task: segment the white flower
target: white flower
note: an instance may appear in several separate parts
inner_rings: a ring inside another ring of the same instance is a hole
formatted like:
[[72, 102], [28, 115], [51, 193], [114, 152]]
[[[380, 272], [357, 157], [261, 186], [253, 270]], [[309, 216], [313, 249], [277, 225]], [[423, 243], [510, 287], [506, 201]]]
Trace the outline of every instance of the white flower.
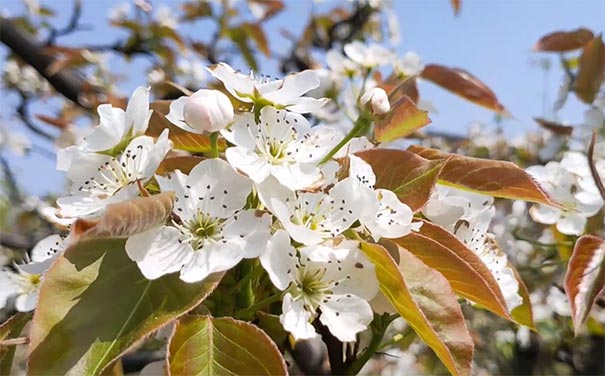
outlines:
[[76, 146], [71, 146], [65, 149], [59, 149], [57, 157], [57, 169], [63, 171], [69, 171], [73, 160], [78, 160], [87, 154], [93, 152], [105, 152], [117, 147], [124, 146], [133, 138], [144, 134], [148, 127], [152, 112], [149, 108], [149, 89], [144, 87], [138, 87], [134, 92], [129, 102], [125, 111], [120, 108], [113, 107], [109, 104], [103, 104], [99, 106], [97, 110], [100, 118], [100, 123], [97, 127], [93, 128], [92, 132], [84, 138], [82, 145]]
[[202, 89], [197, 91], [190, 96], [183, 96], [172, 102], [170, 106], [170, 111], [166, 118], [174, 124], [183, 129], [193, 133], [201, 133], [218, 131], [224, 128], [233, 121], [234, 114], [233, 107], [228, 97], [218, 90], [210, 90]]
[[50, 235], [40, 240], [32, 249], [31, 252], [31, 258], [33, 262], [41, 262], [49, 259], [53, 259], [63, 253], [69, 244], [71, 240], [70, 236], [63, 237], [59, 235]]
[[163, 26], [167, 27], [171, 29], [176, 29], [178, 25], [178, 19], [174, 14], [171, 7], [166, 5], [162, 5], [158, 7], [156, 12], [155, 17], [159, 24]]
[[109, 20], [113, 22], [117, 22], [125, 20], [128, 16], [131, 10], [130, 8], [130, 4], [127, 2], [116, 5], [108, 10], [108, 16]]
[[286, 76], [283, 80], [263, 80], [254, 78], [253, 74], [245, 75], [235, 71], [232, 67], [225, 63], [221, 63], [208, 68], [214, 77], [220, 80], [231, 94], [242, 102], [251, 103], [261, 106], [270, 105], [280, 109], [287, 109], [292, 112], [303, 113], [315, 112], [327, 103], [327, 99], [318, 99], [302, 96], [307, 92], [320, 86], [320, 81], [316, 73], [312, 70], [307, 70]]
[[394, 54], [381, 45], [373, 43], [374, 44], [367, 45], [359, 41], [355, 41], [344, 46], [344, 51], [350, 59], [359, 65], [368, 69], [374, 68], [378, 66], [387, 64], [392, 62], [394, 58]]
[[261, 263], [268, 273], [271, 280], [276, 287], [286, 293], [283, 299], [281, 323], [297, 340], [315, 337], [316, 333], [311, 323], [318, 314], [317, 309], [321, 310], [319, 320], [328, 327], [331, 333], [343, 342], [351, 342], [356, 340], [356, 334], [366, 329], [374, 317], [368, 301], [378, 293], [378, 284], [373, 265], [358, 248], [358, 242], [344, 240], [337, 247], [329, 244], [301, 248], [297, 251], [290, 243], [290, 239], [285, 231], [279, 230], [270, 240], [265, 251], [260, 256]]
[[123, 153], [115, 157], [102, 154], [93, 154], [75, 164], [71, 167], [68, 175], [72, 181], [71, 195], [57, 200], [60, 210], [60, 217], [94, 217], [102, 214], [107, 205], [128, 200], [138, 196], [139, 192], [137, 180], [144, 184], [151, 178], [171, 147], [171, 143], [168, 139], [168, 130], [164, 130], [155, 143], [152, 137], [141, 136], [132, 140]]
[[173, 219], [170, 223], [130, 237], [126, 244], [126, 250], [130, 258], [137, 263], [143, 275], [150, 279], [156, 279], [166, 274], [180, 271], [180, 278], [186, 282], [197, 282], [216, 272], [228, 270], [244, 258], [256, 258], [270, 237], [270, 216], [266, 214], [261, 217], [257, 216], [254, 209], [243, 210], [247, 197], [252, 189], [252, 183], [246, 178], [238, 174], [225, 162], [219, 159], [208, 159], [195, 166], [187, 177], [178, 170], [166, 177], [156, 176], [162, 191], [176, 191], [175, 212], [179, 220]]
[[386, 189], [374, 189], [376, 178], [371, 166], [360, 158], [354, 155], [349, 155], [350, 166], [349, 171], [349, 177], [353, 179], [357, 186], [355, 190], [358, 192], [369, 192], [364, 194], [374, 198], [374, 202], [370, 201], [366, 204], [360, 217], [360, 221], [369, 231], [373, 238], [377, 241], [382, 237], [389, 238], [399, 238], [419, 229], [422, 223], [418, 222], [412, 223], [413, 217], [413, 213], [410, 207], [400, 201], [394, 192]]
[[396, 60], [393, 65], [394, 65], [394, 70], [399, 74], [405, 76], [413, 76], [418, 75], [423, 72], [424, 66], [422, 63], [421, 57], [416, 53], [412, 51], [408, 51], [410, 52], [405, 53], [402, 59]]
[[178, 78], [181, 83], [187, 87], [191, 86], [195, 87], [199, 87], [205, 79], [207, 75], [207, 72], [204, 65], [200, 61], [196, 59], [191, 57], [192, 58], [180, 58], [177, 63], [177, 69], [179, 73]]
[[328, 68], [338, 76], [352, 76], [358, 71], [358, 67], [356, 63], [344, 56], [337, 50], [332, 49], [327, 52], [325, 57]]
[[452, 233], [480, 258], [490, 271], [498, 283], [509, 312], [522, 303], [522, 299], [518, 293], [519, 286], [512, 269], [508, 265], [507, 255], [499, 249], [492, 240], [492, 236], [488, 231], [490, 223], [495, 214], [492, 197], [443, 186], [438, 184], [423, 210], [423, 214], [431, 221], [443, 227]]
[[273, 178], [267, 178], [259, 187], [259, 197], [261, 201], [280, 221], [285, 229], [295, 241], [308, 245], [318, 244], [326, 239], [335, 237], [352, 226], [360, 217], [368, 205], [375, 205], [375, 198], [364, 190], [355, 189], [359, 186], [351, 178], [347, 178], [335, 184], [328, 194], [321, 192], [293, 192], [282, 185]]
[[43, 275], [53, 262], [55, 258], [50, 258], [40, 262], [33, 262], [20, 265], [14, 265], [14, 270], [10, 269], [6, 267], [0, 271], [0, 308], [5, 307], [9, 299], [16, 295], [15, 303], [15, 309], [21, 312], [28, 312], [35, 308], [38, 298], [39, 288]]
[[255, 122], [253, 114], [245, 114], [238, 117], [234, 125], [228, 130], [222, 130], [222, 135], [235, 146], [227, 149], [225, 153], [227, 161], [235, 168], [243, 172], [257, 183], [263, 182], [268, 176], [272, 175], [278, 179], [280, 183], [293, 190], [306, 188], [318, 182], [322, 178], [320, 170], [316, 165], [342, 137], [340, 133], [325, 127], [317, 127], [311, 128], [307, 120], [301, 115], [265, 106], [260, 113], [259, 124]]
[[374, 88], [365, 92], [360, 100], [362, 105], [368, 106], [371, 110], [374, 115], [382, 115], [388, 113], [390, 110], [390, 105], [387, 93], [381, 88]]
[[[525, 170], [531, 174], [554, 200], [564, 206], [565, 210], [540, 204], [535, 205], [530, 208], [530, 215], [534, 221], [545, 224], [556, 224], [557, 231], [569, 235], [581, 235], [587, 222], [587, 218], [593, 216], [599, 211], [603, 204], [602, 200], [597, 195], [591, 195], [580, 187], [577, 177], [559, 163], [560, 162], [552, 161], [543, 166], [538, 165], [529, 167]], [[574, 163], [582, 163], [571, 153], [567, 158], [573, 158]], [[583, 167], [578, 164], [572, 171], [581, 172]]]

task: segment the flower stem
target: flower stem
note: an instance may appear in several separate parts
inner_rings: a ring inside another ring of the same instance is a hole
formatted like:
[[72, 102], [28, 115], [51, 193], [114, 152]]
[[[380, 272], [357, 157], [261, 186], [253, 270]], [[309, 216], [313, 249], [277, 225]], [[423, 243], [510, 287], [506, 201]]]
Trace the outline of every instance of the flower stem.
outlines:
[[282, 299], [282, 294], [276, 294], [278, 295], [273, 295], [261, 300], [258, 302], [250, 306], [235, 313], [234, 317], [239, 319], [248, 317], [253, 314], [257, 311], [269, 305]]
[[354, 126], [348, 134], [333, 148], [329, 151], [326, 155], [317, 165], [322, 165], [328, 161], [343, 147], [352, 139], [363, 135], [367, 132], [370, 127], [372, 119], [369, 115], [361, 114], [354, 124]]
[[219, 157], [218, 144], [218, 140], [219, 132], [212, 132], [209, 137], [211, 145], [211, 151], [210, 153], [212, 158], [217, 158]]
[[370, 343], [363, 353], [359, 357], [355, 359], [347, 369], [347, 374], [353, 375], [357, 375], [362, 368], [373, 355], [379, 350], [382, 339], [390, 323], [398, 317], [398, 315], [392, 315], [386, 314], [382, 316], [375, 315], [372, 325], [372, 331], [373, 335]]

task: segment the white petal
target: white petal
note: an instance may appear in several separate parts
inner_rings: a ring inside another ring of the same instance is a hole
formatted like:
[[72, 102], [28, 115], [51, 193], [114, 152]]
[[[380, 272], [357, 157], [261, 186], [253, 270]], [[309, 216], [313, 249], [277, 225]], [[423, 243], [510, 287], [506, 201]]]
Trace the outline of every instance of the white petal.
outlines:
[[156, 279], [164, 275], [178, 271], [185, 265], [190, 263], [194, 252], [188, 243], [179, 243], [180, 231], [173, 227], [163, 226], [142, 233], [136, 234], [128, 238], [125, 248], [128, 255], [132, 260], [136, 262], [143, 275], [149, 279]]
[[224, 129], [220, 131], [223, 137], [232, 144], [249, 149], [253, 149], [256, 147], [256, 143], [255, 139], [258, 134], [258, 127], [255, 122], [254, 114], [250, 113], [245, 113], [235, 116], [235, 123], [228, 129]]
[[214, 158], [205, 160], [201, 162], [192, 169], [187, 179], [187, 183], [191, 188], [192, 194], [198, 198], [198, 206], [204, 213], [209, 214], [214, 217], [223, 218], [230, 217], [236, 211], [240, 209], [245, 205], [247, 197], [250, 193], [252, 189], [252, 182], [247, 178], [236, 173], [231, 166], [221, 159]]
[[17, 297], [15, 301], [15, 308], [20, 312], [28, 312], [34, 310], [38, 300], [39, 290], [38, 288], [26, 294], [22, 294]]
[[576, 235], [578, 236], [583, 234], [587, 219], [585, 216], [577, 212], [568, 211], [564, 212], [560, 219], [556, 222], [556, 226], [557, 230], [564, 234], [569, 235]]
[[187, 182], [187, 175], [183, 174], [180, 170], [172, 171], [168, 176], [156, 176], [156, 179], [162, 192], [174, 192], [176, 197], [175, 196], [174, 210], [179, 217], [183, 220], [193, 218], [197, 210], [197, 204], [195, 201], [197, 197], [193, 198], [190, 189], [186, 188]]
[[342, 342], [352, 342], [356, 340], [356, 334], [366, 329], [373, 319], [373, 312], [368, 302], [354, 295], [332, 295], [330, 299], [322, 301], [320, 305], [322, 313], [321, 312], [320, 321], [329, 328], [330, 332]]
[[131, 129], [132, 136], [138, 136], [144, 134], [147, 129], [152, 112], [149, 108], [149, 88], [139, 86], [134, 92], [130, 100], [129, 100], [125, 114], [126, 129]]
[[376, 192], [380, 206], [377, 212], [365, 212], [360, 219], [362, 223], [366, 226], [377, 242], [381, 237], [390, 238], [398, 238], [407, 235], [413, 230], [417, 230], [421, 227], [421, 222], [412, 223], [413, 217], [413, 211], [405, 204], [401, 203], [396, 195], [391, 191], [379, 188]]
[[40, 262], [53, 257], [57, 255], [64, 250], [65, 245], [66, 241], [62, 237], [58, 235], [50, 235], [39, 241], [33, 248], [31, 252], [31, 257], [32, 261], [36, 262]]
[[253, 180], [254, 182], [259, 183], [263, 182], [270, 174], [270, 167], [267, 161], [261, 158], [251, 150], [240, 147], [232, 147], [227, 149], [225, 153], [227, 161], [236, 169], [241, 171]]
[[306, 70], [299, 73], [291, 74], [285, 77], [280, 88], [277, 90], [263, 95], [264, 98], [275, 103], [285, 104], [296, 103], [297, 99], [310, 90], [318, 87], [320, 83], [319, 77], [318, 77], [316, 72], [312, 70]]
[[320, 169], [315, 166], [315, 164], [309, 164], [296, 163], [292, 164], [271, 165], [271, 174], [276, 177], [279, 182], [286, 187], [292, 190], [300, 190], [311, 187], [317, 183], [322, 177]]
[[178, 127], [189, 132], [194, 133], [204, 133], [189, 126], [184, 120], [184, 115], [183, 110], [186, 103], [189, 98], [188, 96], [183, 96], [171, 102], [169, 112], [167, 116], [166, 114], [166, 119]]
[[329, 99], [324, 98], [318, 99], [307, 97], [301, 97], [292, 105], [288, 105], [287, 108], [288, 110], [293, 112], [302, 114], [309, 113], [316, 113], [329, 102]]
[[100, 117], [100, 123], [84, 140], [88, 148], [93, 151], [103, 151], [108, 150], [114, 147], [126, 136], [129, 129], [126, 127], [125, 120], [125, 114], [123, 110], [119, 108], [115, 108], [108, 104], [103, 104], [98, 107], [97, 111]]
[[292, 297], [289, 293], [284, 296], [282, 307], [282, 314], [280, 317], [280, 321], [285, 330], [291, 333], [296, 340], [315, 338], [317, 335], [314, 328], [309, 322], [313, 314], [305, 310], [303, 300], [293, 301]]
[[253, 258], [258, 257], [267, 245], [267, 243], [271, 237], [270, 233], [271, 217], [268, 213], [259, 218], [256, 214], [256, 210], [250, 209], [237, 212], [234, 216], [232, 220], [225, 224], [222, 234], [228, 242], [238, 242], [244, 250], [244, 258]]
[[254, 80], [247, 76], [236, 72], [232, 67], [225, 63], [220, 63], [208, 69], [212, 75], [223, 83], [226, 89], [237, 98], [245, 102], [249, 102], [253, 101], [248, 97], [254, 92]]
[[283, 230], [278, 230], [269, 241], [264, 252], [262, 252], [259, 258], [262, 266], [267, 272], [273, 284], [282, 291], [286, 289], [294, 279], [294, 276], [298, 262], [296, 255], [296, 250], [291, 246], [288, 234]]
[[349, 159], [350, 163], [349, 168], [349, 176], [355, 178], [359, 183], [373, 189], [376, 182], [376, 178], [372, 168], [369, 164], [362, 159], [354, 155], [349, 155]]
[[221, 242], [206, 244], [200, 249], [194, 252], [192, 258], [182, 269], [180, 275], [180, 279], [186, 282], [191, 283], [201, 281], [213, 273], [228, 270], [238, 264], [244, 257], [244, 250], [238, 243], [228, 242]]
[[562, 211], [560, 209], [544, 205], [538, 204], [532, 206], [529, 211], [531, 216], [534, 221], [544, 224], [553, 224], [557, 222], [561, 216]]

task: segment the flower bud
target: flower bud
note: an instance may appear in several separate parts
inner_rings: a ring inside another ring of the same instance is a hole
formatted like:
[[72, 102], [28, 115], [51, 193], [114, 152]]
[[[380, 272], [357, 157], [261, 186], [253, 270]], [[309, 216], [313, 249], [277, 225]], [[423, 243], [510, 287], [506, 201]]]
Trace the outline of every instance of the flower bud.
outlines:
[[229, 123], [233, 121], [234, 113], [233, 107], [228, 97], [220, 91], [214, 90], [207, 90], [203, 89], [196, 92], [186, 99], [183, 109], [183, 120], [192, 128], [201, 132], [213, 132], [225, 128]]
[[366, 92], [361, 98], [361, 104], [371, 109], [372, 113], [375, 115], [380, 115], [388, 113], [390, 109], [390, 105], [387, 93], [381, 88], [375, 88], [371, 90]]

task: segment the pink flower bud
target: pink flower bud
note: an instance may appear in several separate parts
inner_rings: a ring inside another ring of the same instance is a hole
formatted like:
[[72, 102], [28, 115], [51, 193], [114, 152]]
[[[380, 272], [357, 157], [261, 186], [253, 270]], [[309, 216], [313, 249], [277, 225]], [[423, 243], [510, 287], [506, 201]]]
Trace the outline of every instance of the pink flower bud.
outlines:
[[233, 107], [228, 97], [220, 91], [214, 90], [207, 90], [203, 89], [196, 92], [186, 99], [183, 109], [183, 120], [192, 128], [201, 132], [213, 132], [225, 128], [229, 123], [233, 121], [234, 113]]

